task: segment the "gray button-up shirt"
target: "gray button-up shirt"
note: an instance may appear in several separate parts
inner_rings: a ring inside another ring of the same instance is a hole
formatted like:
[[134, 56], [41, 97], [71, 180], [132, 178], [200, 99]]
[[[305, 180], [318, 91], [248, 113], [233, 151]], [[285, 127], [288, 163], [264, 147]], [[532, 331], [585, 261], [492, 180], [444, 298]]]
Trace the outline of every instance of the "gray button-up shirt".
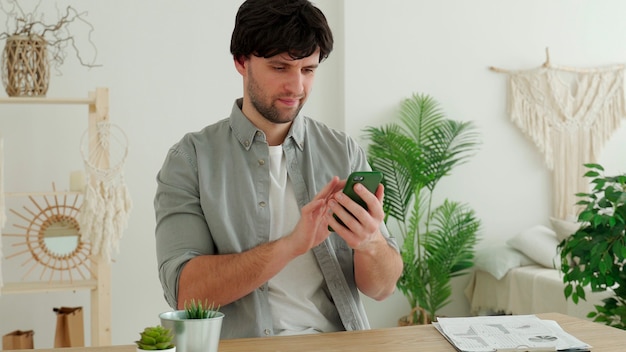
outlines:
[[[267, 206], [270, 186], [269, 149], [264, 134], [243, 115], [239, 99], [233, 106], [231, 116], [197, 132], [187, 134], [171, 148], [157, 177], [158, 186], [154, 202], [156, 217], [156, 240], [159, 275], [168, 304], [175, 309], [177, 305], [177, 293], [179, 274], [189, 259], [202, 255], [240, 253], [269, 241], [270, 212]], [[353, 171], [370, 170], [365, 153], [354, 140], [342, 132], [331, 129], [323, 124], [302, 115], [297, 115], [283, 144], [286, 157], [288, 175], [293, 185], [299, 207], [306, 205], [334, 175], [345, 178]], [[326, 290], [337, 308], [345, 330], [368, 329], [369, 325], [355, 282], [352, 251], [341, 237], [333, 232], [327, 239], [313, 250], [327, 285]], [[267, 283], [244, 297], [220, 309], [225, 315], [222, 328], [222, 338], [250, 337], [272, 335], [273, 322], [268, 300]], [[381, 229], [391, 247], [398, 248], [394, 240], [383, 225]]]

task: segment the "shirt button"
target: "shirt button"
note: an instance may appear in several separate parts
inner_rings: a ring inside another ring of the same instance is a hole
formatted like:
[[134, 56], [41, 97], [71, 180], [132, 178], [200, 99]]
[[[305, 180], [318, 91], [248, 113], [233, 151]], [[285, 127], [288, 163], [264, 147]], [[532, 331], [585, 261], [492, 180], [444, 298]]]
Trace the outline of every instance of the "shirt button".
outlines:
[[261, 207], [265, 207], [266, 206], [266, 202], [265, 201], [261, 201], [260, 203], [259, 201], [259, 206]]
[[249, 147], [250, 145], [250, 141], [246, 140], [245, 142], [244, 140], [244, 145], [245, 147]]
[[266, 336], [269, 336], [271, 333], [270, 329], [265, 329], [264, 332]]
[[265, 160], [261, 159], [258, 160], [259, 165], [261, 165], [261, 166], [265, 164]]

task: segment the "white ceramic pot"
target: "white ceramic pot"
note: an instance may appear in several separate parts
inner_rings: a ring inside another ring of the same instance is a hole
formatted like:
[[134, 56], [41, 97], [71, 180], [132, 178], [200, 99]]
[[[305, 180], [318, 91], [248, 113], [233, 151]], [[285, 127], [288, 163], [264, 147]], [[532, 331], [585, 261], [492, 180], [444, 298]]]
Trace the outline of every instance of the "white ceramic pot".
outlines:
[[185, 310], [177, 310], [161, 313], [159, 316], [162, 326], [171, 330], [174, 336], [173, 341], [177, 348], [177, 352], [217, 352], [219, 343], [222, 323], [224, 316], [222, 312], [216, 312], [216, 317], [205, 319], [187, 319]]
[[[176, 346], [173, 347], [168, 349], [162, 350], [158, 350], [161, 352], [176, 352]], [[136, 352], [146, 352], [147, 350], [140, 349], [138, 346], [136, 349]]]

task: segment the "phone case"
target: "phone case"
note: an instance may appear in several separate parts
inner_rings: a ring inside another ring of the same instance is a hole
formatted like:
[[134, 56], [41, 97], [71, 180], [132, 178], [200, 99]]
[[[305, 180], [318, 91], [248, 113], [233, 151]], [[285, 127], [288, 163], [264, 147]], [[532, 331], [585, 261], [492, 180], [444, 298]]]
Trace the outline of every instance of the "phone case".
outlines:
[[363, 207], [367, 209], [365, 202], [354, 192], [354, 186], [358, 183], [360, 183], [368, 189], [371, 193], [375, 193], [381, 181], [383, 176], [381, 172], [373, 171], [362, 171], [358, 172], [353, 172], [349, 177], [343, 190], [343, 192], [347, 195], [353, 200], [359, 204]]
[[[343, 190], [344, 195], [345, 194], [364, 208], [367, 209], [367, 205], [354, 191], [354, 186], [358, 183], [360, 183], [368, 189], [371, 193], [375, 193], [379, 185], [382, 180], [383, 174], [377, 171], [359, 171], [351, 173], [347, 180]], [[341, 224], [344, 225], [342, 221], [334, 215], [335, 219]], [[329, 225], [329, 231], [334, 231]]]

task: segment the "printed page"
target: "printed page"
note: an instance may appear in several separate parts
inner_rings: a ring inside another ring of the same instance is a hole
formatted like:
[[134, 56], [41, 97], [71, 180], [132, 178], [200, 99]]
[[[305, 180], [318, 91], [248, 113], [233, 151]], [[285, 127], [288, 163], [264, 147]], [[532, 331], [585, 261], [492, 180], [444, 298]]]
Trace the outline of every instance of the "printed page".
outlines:
[[464, 318], [438, 318], [435, 326], [459, 351], [476, 352], [494, 351], [500, 349], [524, 349], [522, 348], [553, 350], [586, 350], [591, 347], [567, 333], [554, 321], [542, 320], [533, 315], [514, 315], [510, 316], [484, 316]]

